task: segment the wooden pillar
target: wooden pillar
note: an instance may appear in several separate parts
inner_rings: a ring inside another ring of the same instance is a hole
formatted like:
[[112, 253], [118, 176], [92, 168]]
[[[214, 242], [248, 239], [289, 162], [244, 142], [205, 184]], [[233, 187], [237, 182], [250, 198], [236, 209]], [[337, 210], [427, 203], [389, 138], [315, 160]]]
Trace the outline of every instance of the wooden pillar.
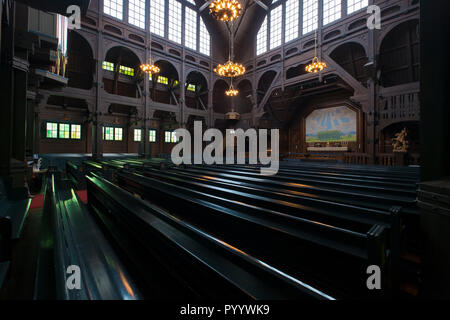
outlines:
[[448, 91], [450, 80], [448, 76], [450, 48], [447, 42], [450, 26], [448, 15], [450, 11], [450, 0], [437, 0], [433, 1], [421, 1], [420, 39], [421, 43], [421, 161], [421, 182], [418, 202], [421, 212], [421, 231], [423, 250], [423, 294], [429, 298], [450, 299], [450, 252], [449, 248], [450, 238], [450, 207], [448, 203], [450, 188], [450, 143], [448, 122], [450, 118], [450, 96]]

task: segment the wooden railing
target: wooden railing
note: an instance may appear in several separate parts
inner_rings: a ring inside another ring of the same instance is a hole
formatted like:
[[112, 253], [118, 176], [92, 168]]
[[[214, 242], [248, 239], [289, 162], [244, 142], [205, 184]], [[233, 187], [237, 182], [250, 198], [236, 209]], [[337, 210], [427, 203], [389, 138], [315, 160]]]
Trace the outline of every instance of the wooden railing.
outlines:
[[373, 164], [373, 158], [371, 155], [363, 153], [348, 153], [344, 155], [344, 163], [351, 164]]
[[381, 153], [377, 154], [374, 158], [371, 155], [363, 153], [348, 153], [344, 155], [344, 163], [351, 164], [365, 165], [366, 164], [373, 164], [385, 166], [397, 166], [416, 165], [420, 165], [420, 154], [413, 154], [391, 153]]
[[413, 88], [410, 92], [402, 93], [397, 92], [389, 94], [383, 94], [377, 106], [377, 119], [381, 127], [385, 127], [393, 123], [408, 121], [420, 121], [420, 107], [419, 92], [418, 88]]

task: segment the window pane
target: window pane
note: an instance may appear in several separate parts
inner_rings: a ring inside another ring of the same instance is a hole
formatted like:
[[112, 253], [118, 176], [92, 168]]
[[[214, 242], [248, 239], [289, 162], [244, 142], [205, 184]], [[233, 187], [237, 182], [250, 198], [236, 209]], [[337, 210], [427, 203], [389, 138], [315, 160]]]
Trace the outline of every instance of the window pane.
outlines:
[[121, 66], [120, 65], [119, 72], [119, 73], [124, 74], [128, 76], [132, 76], [133, 78], [134, 74], [134, 69], [129, 67]]
[[182, 8], [181, 3], [175, 0], [169, 0], [169, 15], [168, 36], [169, 40], [173, 41], [177, 43], [181, 44], [181, 24]]
[[357, 11], [362, 9], [368, 6], [368, 0], [347, 0], [347, 13], [350, 14]]
[[156, 130], [149, 130], [149, 142], [156, 142]]
[[282, 13], [282, 7], [280, 4], [279, 6], [272, 10], [270, 14], [271, 14], [270, 29], [270, 49], [273, 49], [281, 45]]
[[170, 143], [171, 141], [171, 133], [170, 131], [166, 131], [165, 134], [165, 141], [166, 143]]
[[104, 0], [104, 13], [111, 16], [121, 20], [123, 19], [123, 0]]
[[341, 18], [341, 0], [324, 0], [323, 3], [323, 25], [326, 25], [337, 20]]
[[196, 50], [197, 48], [197, 14], [194, 10], [187, 7], [185, 7], [185, 46], [191, 49]]
[[134, 141], [137, 142], [141, 142], [142, 140], [142, 130], [140, 129], [134, 129]]
[[165, 18], [165, 0], [151, 0], [150, 2], [151, 6], [150, 17], [150, 30], [151, 32], [160, 36], [163, 37], [165, 36], [164, 32]]
[[195, 92], [196, 90], [196, 86], [192, 84], [188, 84], [187, 89], [189, 91]]
[[267, 16], [266, 16], [262, 25], [257, 35], [257, 46], [256, 51], [258, 56], [259, 55], [265, 53], [267, 50], [267, 27], [268, 29], [267, 22]]
[[71, 127], [71, 139], [77, 139], [77, 140], [81, 139], [81, 125], [76, 125], [72, 124]]
[[159, 76], [158, 75], [158, 80], [157, 82], [161, 84], [168, 85], [168, 79], [167, 77]]
[[58, 124], [57, 123], [53, 123], [47, 122], [46, 131], [46, 138], [57, 138], [58, 136], [57, 132], [58, 128]]
[[298, 22], [299, 18], [299, 0], [288, 0], [286, 3], [286, 9], [285, 32], [285, 42], [288, 42], [299, 37], [298, 32], [299, 26]]
[[59, 138], [62, 139], [69, 139], [70, 137], [70, 125], [68, 124], [59, 124]]
[[306, 34], [315, 30], [318, 28], [318, 0], [303, 0], [303, 34]]
[[113, 71], [115, 71], [114, 63], [109, 62], [105, 61], [104, 61], [102, 66], [104, 70]]
[[171, 132], [171, 141], [172, 143], [176, 143], [177, 141], [177, 139], [176, 132]]
[[129, 0], [129, 23], [143, 29], [145, 29], [145, 15], [146, 9], [145, 0]]
[[112, 127], [105, 127], [104, 130], [104, 140], [110, 141], [114, 140], [114, 128]]
[[199, 49], [200, 53], [201, 53], [208, 56], [210, 55], [210, 35], [202, 19], [203, 18], [200, 18], [200, 22], [199, 39]]
[[123, 129], [121, 128], [113, 128], [115, 129], [115, 133], [114, 140], [118, 141], [122, 141], [123, 137]]

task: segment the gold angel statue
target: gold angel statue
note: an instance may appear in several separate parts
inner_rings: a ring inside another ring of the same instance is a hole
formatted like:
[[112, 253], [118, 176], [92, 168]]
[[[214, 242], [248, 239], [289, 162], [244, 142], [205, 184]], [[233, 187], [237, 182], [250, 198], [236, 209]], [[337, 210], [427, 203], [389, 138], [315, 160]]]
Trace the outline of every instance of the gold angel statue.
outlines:
[[395, 152], [406, 152], [408, 148], [408, 142], [406, 139], [408, 134], [406, 128], [404, 128], [400, 133], [396, 133], [395, 136], [395, 138], [392, 138], [392, 143], [394, 153]]

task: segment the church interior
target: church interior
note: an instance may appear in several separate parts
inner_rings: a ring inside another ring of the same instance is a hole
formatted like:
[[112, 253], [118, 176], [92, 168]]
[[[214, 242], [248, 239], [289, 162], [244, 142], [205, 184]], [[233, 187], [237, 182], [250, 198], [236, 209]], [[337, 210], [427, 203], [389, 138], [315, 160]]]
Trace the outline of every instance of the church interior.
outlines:
[[[450, 159], [448, 74], [449, 1], [387, 0], [1, 0], [0, 213], [0, 300], [153, 300], [192, 301], [221, 300], [400, 300], [450, 299]], [[277, 172], [263, 176], [262, 154], [276, 164]], [[173, 158], [179, 145], [183, 145], [182, 163]], [[205, 138], [189, 145], [188, 136]], [[215, 162], [208, 162], [205, 155], [208, 150]], [[214, 140], [214, 150], [207, 145]]]

